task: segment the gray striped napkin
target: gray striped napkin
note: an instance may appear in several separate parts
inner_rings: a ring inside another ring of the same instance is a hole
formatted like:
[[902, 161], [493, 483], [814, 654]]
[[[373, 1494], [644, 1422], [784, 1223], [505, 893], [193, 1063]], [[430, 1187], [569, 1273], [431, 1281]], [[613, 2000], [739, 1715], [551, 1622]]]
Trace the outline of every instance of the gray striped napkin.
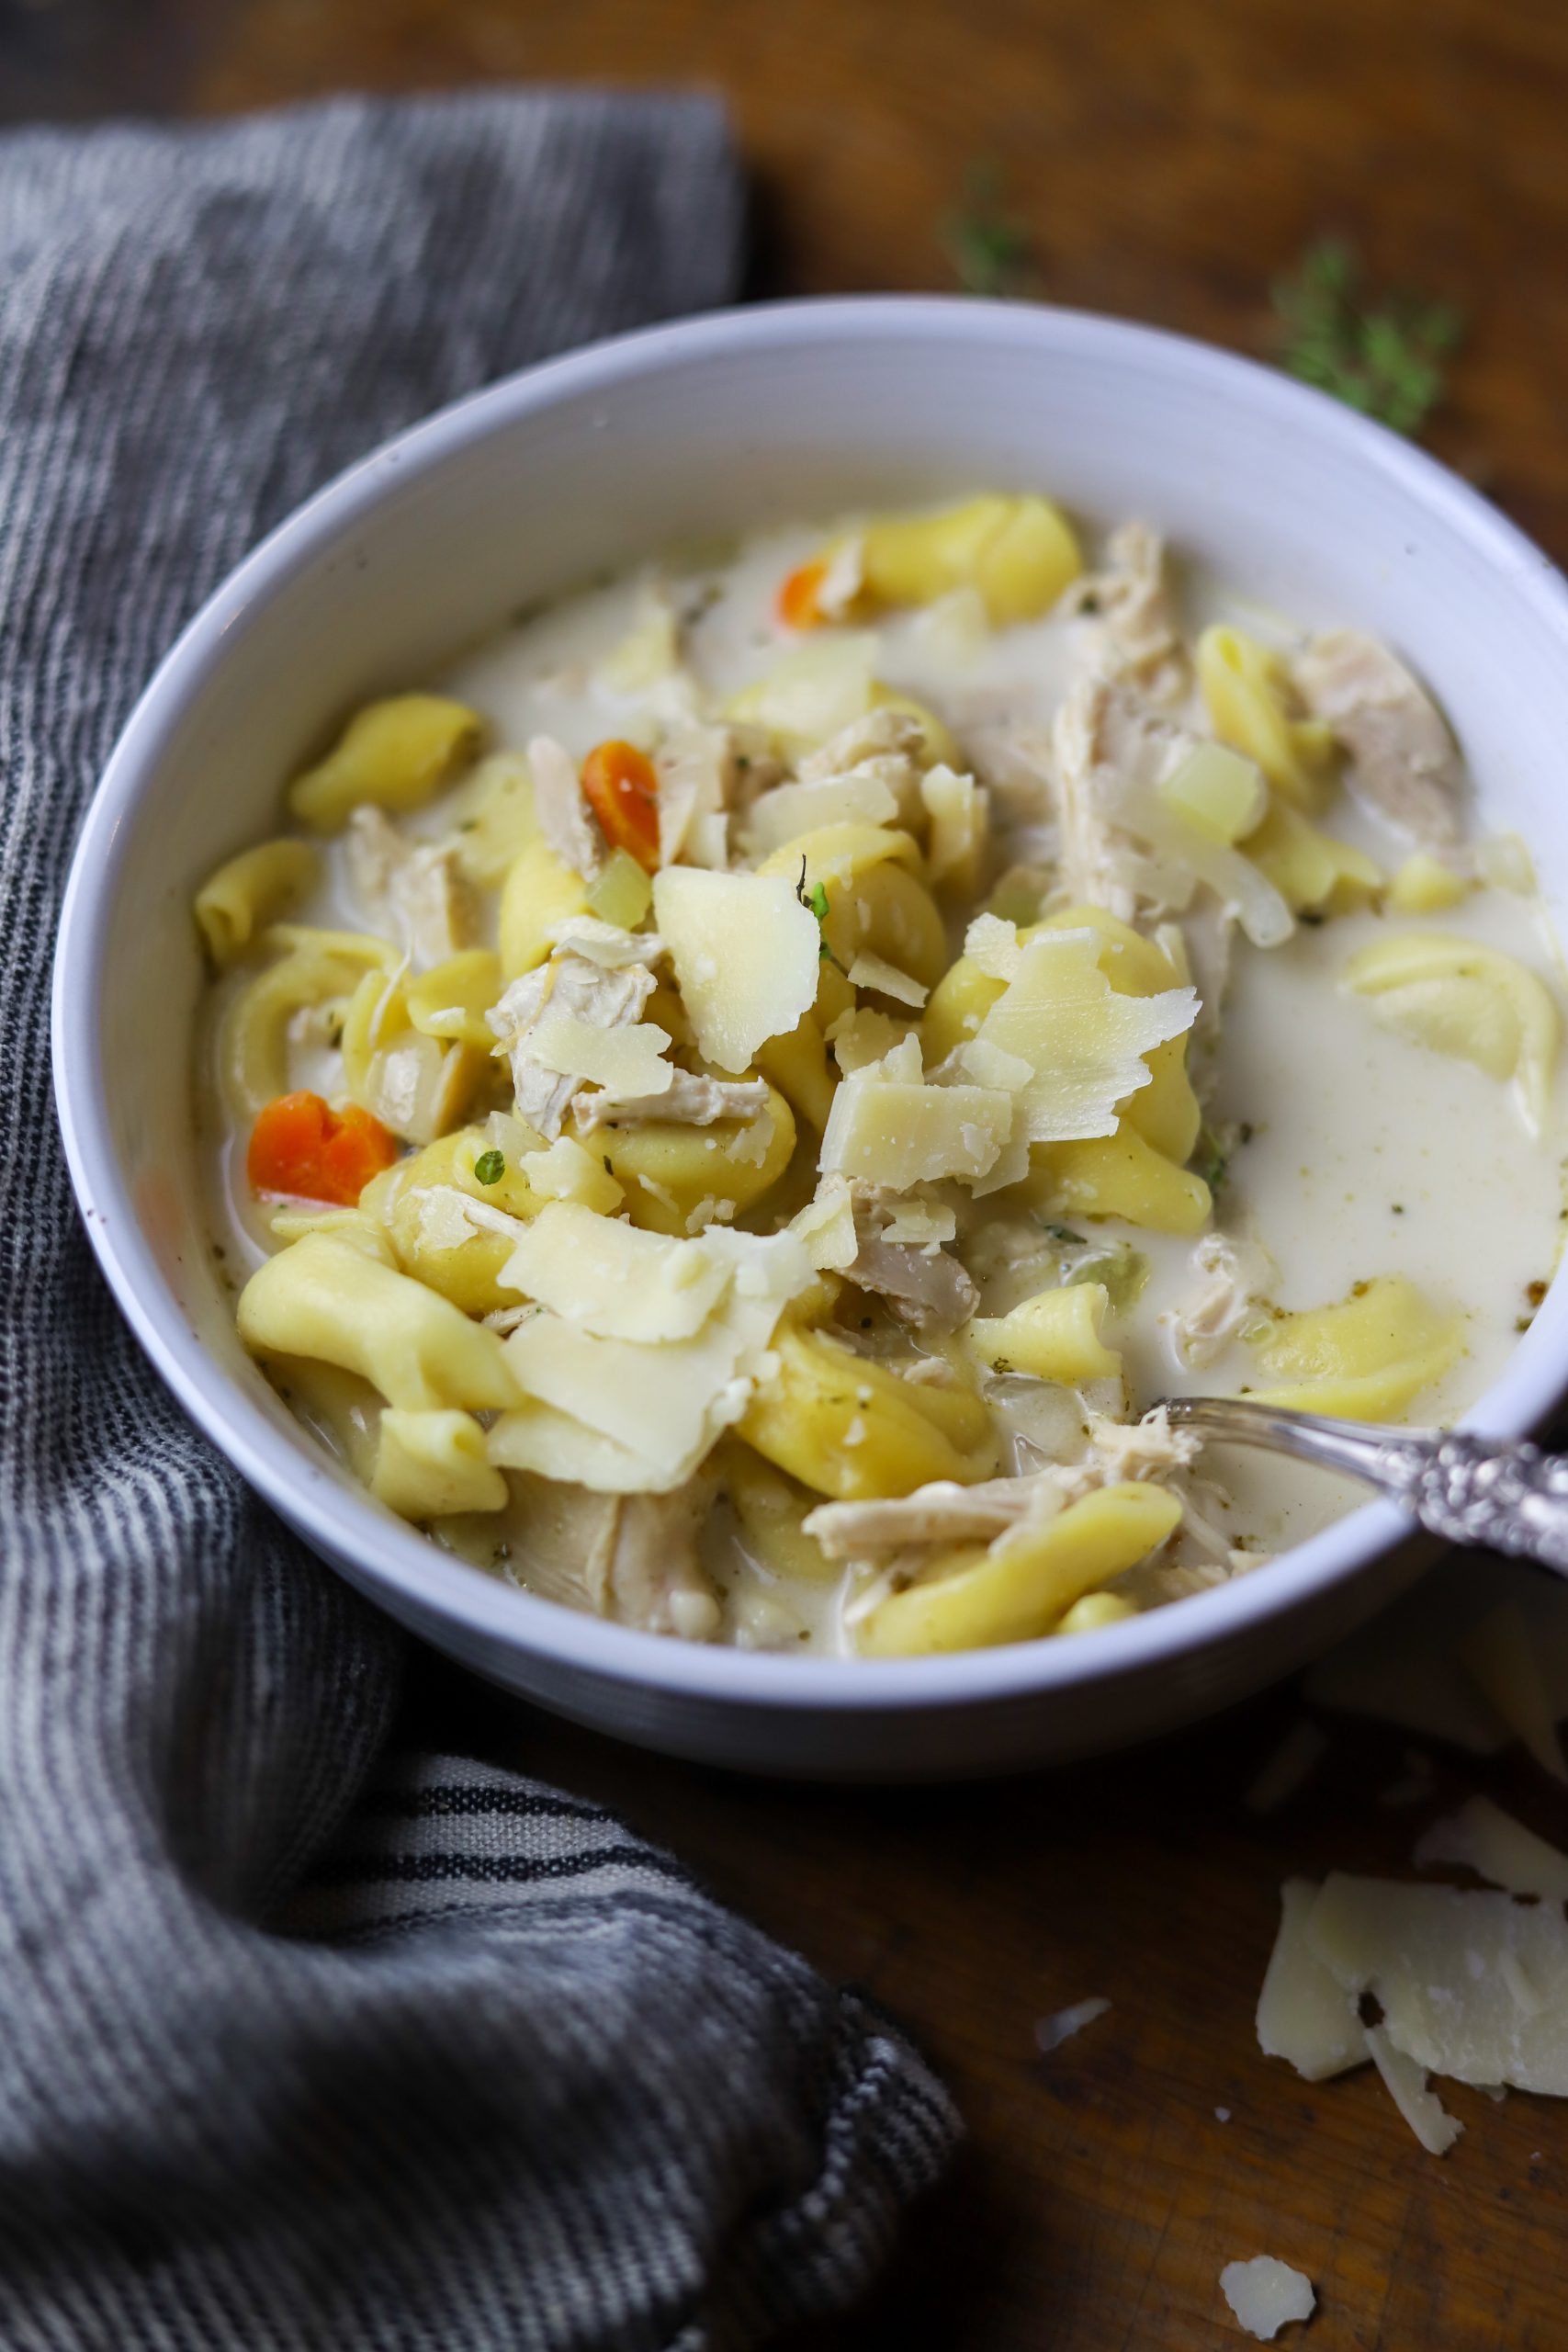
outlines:
[[68, 1195], [47, 1091], [46, 989], [53, 916], [80, 809], [136, 692], [189, 611], [261, 532], [323, 479], [388, 432], [494, 375], [584, 337], [728, 298], [739, 265], [740, 190], [720, 114], [705, 102], [495, 95], [394, 106], [345, 102], [220, 128], [17, 134], [0, 141], [0, 1088], [9, 1115], [0, 1186], [0, 2340], [9, 2352], [339, 2352], [745, 2345], [852, 2297], [886, 2252], [900, 2205], [936, 2174], [955, 2129], [944, 2094], [886, 2024], [705, 1897], [682, 1870], [590, 1804], [455, 1758], [380, 1757], [396, 1699], [402, 1639], [301, 1550], [182, 1419], [131, 1342], [94, 1270]]

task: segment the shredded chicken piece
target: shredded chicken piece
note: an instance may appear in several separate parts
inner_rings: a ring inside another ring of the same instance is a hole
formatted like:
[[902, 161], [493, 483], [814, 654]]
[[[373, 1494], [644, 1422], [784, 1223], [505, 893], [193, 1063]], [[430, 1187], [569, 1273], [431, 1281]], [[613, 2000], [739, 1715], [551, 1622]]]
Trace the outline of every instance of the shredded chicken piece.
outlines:
[[1244, 1329], [1261, 1293], [1272, 1278], [1272, 1262], [1260, 1245], [1212, 1231], [1198, 1241], [1189, 1261], [1201, 1285], [1169, 1317], [1171, 1344], [1179, 1362], [1188, 1369], [1201, 1369], [1214, 1362], [1229, 1341]]
[[1187, 1429], [1172, 1428], [1164, 1404], [1154, 1408], [1135, 1422], [1122, 1422], [1097, 1413], [1089, 1415], [1089, 1443], [1105, 1483], [1169, 1479], [1172, 1474], [1189, 1468], [1201, 1450], [1201, 1438]]
[[1049, 1465], [1024, 1476], [997, 1479], [965, 1487], [952, 1481], [933, 1481], [902, 1498], [822, 1504], [807, 1514], [802, 1524], [831, 1560], [871, 1559], [913, 1546], [989, 1541], [1024, 1521], [1048, 1518], [1100, 1481], [1087, 1465]]
[[698, 1558], [698, 1538], [716, 1490], [716, 1473], [699, 1471], [685, 1486], [667, 1494], [633, 1494], [598, 1498], [607, 1505], [597, 1541], [586, 1559], [583, 1580], [598, 1613], [645, 1631], [698, 1640], [713, 1638], [720, 1625], [720, 1607], [712, 1583]]
[[346, 854], [351, 887], [374, 920], [381, 923], [389, 915], [400, 930], [413, 958], [423, 966], [440, 962], [476, 943], [479, 928], [477, 895], [454, 846], [412, 842], [375, 804], [361, 804], [351, 812], [346, 835]]
[[737, 730], [694, 723], [670, 727], [654, 759], [659, 779], [660, 862], [662, 867], [683, 858], [689, 863], [721, 870], [728, 864], [728, 813], [747, 804], [776, 774], [776, 764], [759, 750], [741, 750]]
[[1059, 797], [1055, 787], [1049, 730], [998, 714], [987, 717], [978, 713], [964, 722], [964, 744], [1002, 826], [1014, 840], [1015, 859], [1025, 854], [1016, 843], [1021, 834], [1030, 855], [1053, 864], [1057, 854], [1056, 818]]
[[511, 1519], [509, 1573], [515, 1582], [558, 1604], [588, 1611], [649, 1631], [702, 1639], [715, 1636], [720, 1623], [719, 1603], [698, 1555], [697, 1538], [715, 1493], [716, 1474], [700, 1470], [687, 1486], [669, 1494], [620, 1496], [596, 1493], [571, 1482], [513, 1473], [518, 1505]]
[[1179, 1475], [1195, 1458], [1201, 1442], [1188, 1431], [1172, 1429], [1162, 1406], [1132, 1425], [1089, 1416], [1090, 1448], [1080, 1462], [1047, 1464], [1028, 1473], [964, 1487], [950, 1481], [932, 1482], [902, 1498], [824, 1504], [814, 1509], [802, 1523], [829, 1558], [868, 1560], [924, 1544], [990, 1542], [1022, 1522], [1049, 1519], [1067, 1504], [1104, 1486], [1134, 1479], [1165, 1482], [1180, 1490]]
[[920, 809], [919, 764], [925, 736], [919, 721], [905, 714], [877, 707], [852, 721], [800, 762], [796, 780], [804, 784], [837, 782], [850, 778], [876, 780], [887, 788], [897, 804], [899, 823], [909, 823]]
[[556, 952], [569, 951], [607, 969], [622, 968], [637, 964], [653, 965], [665, 954], [665, 943], [657, 933], [631, 932], [591, 916], [572, 916], [555, 927], [552, 935]]
[[526, 757], [534, 787], [536, 811], [545, 841], [557, 856], [587, 881], [600, 872], [605, 855], [603, 839], [583, 798], [576, 763], [557, 739], [540, 734], [529, 740]]
[[1445, 719], [1421, 685], [1388, 648], [1368, 634], [1337, 628], [1314, 637], [1294, 664], [1295, 682], [1313, 714], [1328, 724], [1348, 756], [1345, 781], [1373, 810], [1416, 841], [1436, 850], [1451, 849], [1461, 840], [1460, 807], [1461, 779], [1458, 752]]
[[767, 1112], [769, 1089], [763, 1080], [724, 1081], [677, 1069], [669, 1089], [658, 1095], [622, 1098], [604, 1090], [577, 1095], [571, 1107], [579, 1132], [587, 1135], [602, 1125], [630, 1125], [655, 1120], [702, 1126], [722, 1120], [751, 1120]]
[[1130, 731], [1123, 697], [1102, 678], [1081, 681], [1059, 707], [1053, 731], [1053, 771], [1061, 831], [1060, 877], [1068, 899], [1102, 907], [1122, 922], [1134, 921], [1138, 897], [1134, 876], [1141, 860], [1110, 813], [1107, 783], [1120, 770], [1145, 763], [1143, 755], [1148, 738]]
[[1190, 688], [1190, 674], [1168, 588], [1164, 541], [1150, 526], [1134, 519], [1115, 531], [1108, 544], [1109, 565], [1103, 571], [1086, 576], [1072, 592], [1071, 606], [1091, 621], [1085, 630], [1085, 650], [1096, 673], [1124, 681], [1152, 701], [1168, 708], [1184, 701]]
[[567, 951], [512, 983], [488, 1016], [489, 1025], [507, 1053], [513, 1069], [517, 1115], [548, 1140], [558, 1136], [577, 1081], [571, 1076], [547, 1069], [529, 1057], [528, 1037], [547, 1008], [606, 1030], [637, 1022], [655, 985], [654, 976], [643, 964], [608, 970]]

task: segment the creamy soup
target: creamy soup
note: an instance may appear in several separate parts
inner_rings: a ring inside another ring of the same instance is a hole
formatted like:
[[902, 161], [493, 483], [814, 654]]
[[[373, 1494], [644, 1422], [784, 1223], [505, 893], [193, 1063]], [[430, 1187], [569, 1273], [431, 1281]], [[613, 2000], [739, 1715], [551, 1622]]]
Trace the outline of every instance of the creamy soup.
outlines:
[[1157, 1408], [1175, 1393], [1240, 1393], [1355, 1419], [1448, 1421], [1497, 1375], [1555, 1265], [1561, 1228], [1558, 964], [1523, 843], [1476, 837], [1461, 762], [1427, 684], [1352, 628], [1306, 632], [1218, 582], [1182, 575], [1143, 525], [1089, 535], [1041, 498], [982, 496], [935, 513], [773, 531], [589, 588], [513, 625], [439, 678], [356, 714], [320, 761], [281, 789], [281, 830], [213, 876], [196, 905], [214, 975], [201, 1025], [198, 1096], [215, 1231], [247, 1344], [292, 1408], [389, 1509], [470, 1563], [553, 1600], [653, 1631], [774, 1648], [885, 1657], [1089, 1631], [1265, 1564], [1356, 1499], [1323, 1473], [1196, 1444]]

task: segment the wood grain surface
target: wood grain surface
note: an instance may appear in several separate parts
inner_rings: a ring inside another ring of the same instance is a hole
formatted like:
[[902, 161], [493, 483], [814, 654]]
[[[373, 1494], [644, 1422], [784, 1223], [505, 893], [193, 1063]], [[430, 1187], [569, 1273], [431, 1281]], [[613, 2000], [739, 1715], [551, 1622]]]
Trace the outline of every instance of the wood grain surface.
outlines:
[[[1433, 1805], [1484, 1786], [1559, 1841], [1568, 1836], [1562, 1797], [1517, 1759], [1478, 1771], [1440, 1757], [1434, 1799], [1411, 1810], [1379, 1802], [1404, 1770], [1400, 1734], [1340, 1724], [1318, 1776], [1276, 1815], [1250, 1816], [1239, 1795], [1300, 1707], [1288, 1690], [1154, 1750], [1010, 1783], [902, 1793], [777, 1788], [638, 1756], [519, 1709], [432, 1660], [416, 1672], [410, 1703], [420, 1728], [610, 1802], [830, 1973], [862, 1983], [907, 2023], [957, 2094], [970, 2135], [955, 2171], [912, 2222], [887, 2281], [863, 2312], [810, 2339], [823, 2352], [1217, 2352], [1240, 2341], [1216, 2284], [1226, 2260], [1271, 2251], [1311, 2274], [1320, 2307], [1302, 2343], [1335, 2352], [1558, 2352], [1568, 2344], [1568, 2112], [1548, 2101], [1444, 2092], [1467, 2131], [1444, 2161], [1423, 2154], [1370, 2071], [1314, 2088], [1257, 2052], [1251, 2016], [1287, 1871], [1400, 1868]], [[1323, 230], [1351, 235], [1374, 274], [1454, 298], [1472, 324], [1432, 442], [1563, 560], [1568, 542], [1568, 8], [1555, 0], [0, 0], [0, 115], [84, 117], [131, 107], [214, 113], [350, 85], [398, 90], [511, 78], [706, 85], [727, 95], [759, 192], [758, 291], [950, 286], [939, 227], [976, 158], [1000, 165], [1047, 296], [1267, 351], [1269, 283]], [[1091, 1994], [1113, 2008], [1047, 2059], [1034, 2053], [1034, 2020]]]

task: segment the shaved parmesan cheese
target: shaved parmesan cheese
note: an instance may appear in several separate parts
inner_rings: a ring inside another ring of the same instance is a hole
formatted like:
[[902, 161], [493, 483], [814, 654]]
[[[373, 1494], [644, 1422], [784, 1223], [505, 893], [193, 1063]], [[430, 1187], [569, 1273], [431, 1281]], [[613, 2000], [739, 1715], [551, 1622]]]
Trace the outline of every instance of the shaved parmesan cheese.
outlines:
[[977, 1040], [1029, 1062], [1034, 1079], [1021, 1092], [1020, 1132], [1032, 1141], [1063, 1140], [1114, 1134], [1119, 1102], [1151, 1081], [1145, 1055], [1190, 1028], [1197, 1013], [1197, 995], [1190, 989], [1178, 989], [1145, 997], [1118, 994], [1100, 968], [1100, 942], [1092, 931], [1067, 931], [1039, 935], [1021, 951], [1017, 972], [981, 1024]]
[[680, 989], [702, 1056], [727, 1072], [741, 1073], [766, 1039], [792, 1032], [815, 1001], [819, 977], [821, 933], [816, 916], [797, 899], [792, 884], [783, 876], [721, 873], [672, 865], [660, 871], [654, 883], [655, 918], [673, 962]]
[[1461, 1663], [1502, 1721], [1551, 1778], [1568, 1782], [1568, 1771], [1555, 1725], [1552, 1708], [1540, 1673], [1532, 1643], [1521, 1611], [1506, 1601], [1472, 1629], [1460, 1652]]
[[1327, 1740], [1319, 1726], [1304, 1717], [1293, 1725], [1267, 1761], [1246, 1793], [1243, 1801], [1247, 1810], [1259, 1815], [1275, 1809], [1297, 1791], [1315, 1770], [1326, 1751]]
[[621, 1207], [624, 1194], [621, 1185], [599, 1158], [590, 1152], [574, 1137], [560, 1136], [548, 1148], [524, 1153], [518, 1165], [533, 1193], [549, 1200], [571, 1201], [607, 1216]]
[[1568, 1857], [1486, 1798], [1477, 1797], [1430, 1825], [1417, 1843], [1413, 1858], [1416, 1867], [1427, 1868], [1438, 1863], [1461, 1864], [1490, 1883], [1515, 1894], [1534, 1895], [1551, 1902], [1568, 1902]]
[[1560, 1908], [1519, 1903], [1505, 1894], [1399, 1883], [1336, 1874], [1329, 1876], [1307, 1919], [1307, 1939], [1314, 1953], [1353, 2000], [1370, 1990], [1380, 2003], [1390, 2041], [1422, 2068], [1464, 2081], [1568, 2096], [1568, 1926]]
[[682, 1240], [638, 1228], [570, 1204], [553, 1204], [524, 1228], [500, 1280], [591, 1333], [648, 1343], [688, 1339], [703, 1326], [730, 1281], [731, 1269], [699, 1240]]
[[896, 1203], [878, 1238], [888, 1244], [929, 1248], [953, 1240], [956, 1234], [956, 1216], [953, 1207], [916, 1198]]
[[1274, 2256], [1262, 2256], [1228, 2264], [1220, 2275], [1222, 2292], [1240, 2326], [1259, 2340], [1271, 2341], [1283, 2325], [1310, 2319], [1316, 2303], [1315, 2292], [1307, 2278]]
[[557, 1482], [566, 1482], [601, 1493], [628, 1493], [647, 1490], [648, 1465], [644, 1456], [573, 1417], [536, 1399], [529, 1398], [497, 1419], [486, 1437], [488, 1459], [497, 1467], [530, 1471]]
[[984, 913], [973, 919], [965, 933], [964, 956], [984, 976], [1007, 983], [1016, 978], [1022, 953], [1016, 923], [993, 914]]
[[808, 1253], [795, 1235], [755, 1236], [715, 1226], [693, 1247], [716, 1260], [728, 1274], [725, 1296], [692, 1337], [653, 1344], [589, 1332], [546, 1308], [502, 1342], [510, 1370], [526, 1397], [608, 1443], [573, 1441], [570, 1450], [552, 1453], [563, 1431], [534, 1411], [504, 1415], [492, 1430], [491, 1459], [610, 1491], [670, 1492], [693, 1474], [722, 1430], [745, 1413], [782, 1308], [814, 1278]]
[[1284, 2057], [1307, 2081], [1322, 2081], [1363, 2063], [1368, 2055], [1365, 2034], [1354, 2002], [1311, 1949], [1306, 1929], [1320, 1891], [1315, 1883], [1293, 1878], [1283, 1884], [1281, 1920], [1260, 1993], [1256, 2020], [1258, 2044], [1265, 2055]]
[[842, 1271], [853, 1262], [860, 1247], [854, 1221], [852, 1196], [841, 1176], [825, 1178], [816, 1196], [792, 1221], [789, 1228], [805, 1246], [815, 1270]]
[[901, 1192], [948, 1177], [972, 1181], [990, 1169], [1012, 1129], [1013, 1097], [998, 1090], [965, 1085], [942, 1087], [883, 1078], [886, 1060], [846, 1079], [835, 1094], [821, 1148], [819, 1168]]
[[1446, 2112], [1436, 2094], [1428, 2088], [1426, 2070], [1393, 2044], [1384, 2028], [1380, 2026], [1366, 2029], [1366, 2043], [1378, 2071], [1397, 2108], [1423, 2147], [1429, 2153], [1441, 2156], [1463, 2131], [1463, 2125]]
[[592, 915], [574, 915], [554, 925], [550, 936], [556, 947], [569, 950], [604, 968], [622, 968], [636, 964], [652, 965], [664, 952], [664, 943], [653, 933], [634, 933]]
[[920, 797], [929, 819], [928, 871], [933, 885], [948, 884], [954, 888], [973, 888], [976, 883], [988, 830], [988, 801], [987, 793], [972, 775], [958, 773], [942, 763], [930, 768], [920, 778]]
[[1091, 1996], [1036, 2022], [1034, 2032], [1037, 2049], [1043, 2055], [1048, 2054], [1111, 2008], [1111, 2001], [1102, 1996]]
[[671, 1041], [669, 1032], [649, 1022], [604, 1029], [567, 1013], [546, 1012], [533, 1028], [527, 1042], [529, 1058], [540, 1068], [570, 1079], [591, 1080], [619, 1095], [642, 1096], [660, 1093], [670, 1087], [674, 1074], [672, 1067], [663, 1057]]
[[868, 989], [917, 1009], [924, 1006], [930, 991], [925, 986], [876, 955], [863, 950], [853, 958], [847, 976], [852, 986]]
[[848, 1076], [874, 1062], [880, 1061], [905, 1040], [909, 1032], [893, 1017], [872, 1009], [863, 1009], [840, 1015], [827, 1033], [840, 1070]]
[[897, 798], [886, 781], [874, 773], [857, 774], [852, 772], [835, 777], [781, 785], [759, 797], [748, 817], [745, 844], [748, 854], [760, 860], [784, 844], [825, 825], [840, 823], [883, 824], [893, 822], [898, 813]]

